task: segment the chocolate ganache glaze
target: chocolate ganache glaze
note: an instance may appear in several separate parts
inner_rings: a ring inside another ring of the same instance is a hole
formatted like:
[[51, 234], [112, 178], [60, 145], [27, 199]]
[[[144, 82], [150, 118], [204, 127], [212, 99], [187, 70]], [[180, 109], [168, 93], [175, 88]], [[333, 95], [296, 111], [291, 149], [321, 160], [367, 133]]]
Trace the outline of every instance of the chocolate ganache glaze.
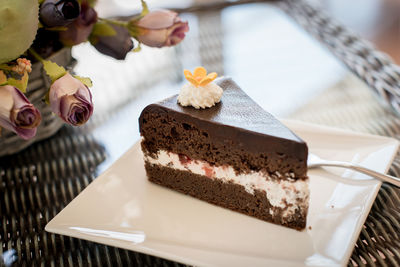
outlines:
[[239, 86], [230, 78], [222, 77], [215, 81], [224, 91], [220, 102], [211, 108], [203, 109], [196, 109], [192, 107], [184, 107], [177, 103], [177, 94], [162, 101], [148, 106], [143, 110], [139, 120], [139, 126], [141, 129], [143, 122], [143, 115], [147, 112], [153, 112], [168, 113], [179, 121], [186, 122], [206, 131], [213, 140], [217, 142], [233, 143], [252, 153], [267, 152], [274, 152], [284, 154], [299, 159], [306, 165], [308, 150], [306, 143], [270, 114], [263, 109], [241, 90]]

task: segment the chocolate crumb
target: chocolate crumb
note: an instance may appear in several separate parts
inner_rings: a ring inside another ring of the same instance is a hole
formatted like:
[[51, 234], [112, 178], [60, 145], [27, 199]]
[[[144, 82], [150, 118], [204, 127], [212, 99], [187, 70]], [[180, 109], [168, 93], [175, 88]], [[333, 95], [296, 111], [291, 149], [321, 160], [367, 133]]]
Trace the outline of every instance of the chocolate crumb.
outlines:
[[310, 230], [312, 230], [312, 227], [310, 226], [307, 228]]

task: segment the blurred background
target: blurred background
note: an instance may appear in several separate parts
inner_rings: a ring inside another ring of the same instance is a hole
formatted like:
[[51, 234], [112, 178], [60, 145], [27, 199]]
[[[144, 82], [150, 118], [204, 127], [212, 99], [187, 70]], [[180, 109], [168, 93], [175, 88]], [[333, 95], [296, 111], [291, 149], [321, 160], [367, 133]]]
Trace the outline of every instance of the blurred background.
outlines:
[[355, 0], [351, 1], [341, 0], [319, 0], [314, 2], [316, 2], [335, 18], [365, 38], [373, 42], [377, 47], [379, 49], [389, 54], [394, 59], [396, 63], [400, 63], [400, 1], [396, 0]]
[[[329, 14], [362, 36], [374, 42], [378, 48], [388, 53], [394, 58], [396, 62], [400, 62], [400, 1], [396, 0], [354, 0], [350, 1], [346, 0], [309, 0], [309, 2], [322, 8]], [[126, 0], [100, 0], [100, 6], [107, 7], [102, 9], [102, 14], [108, 16], [121, 15], [119, 14], [129, 15], [137, 11], [140, 7], [140, 3], [133, 3], [136, 1]], [[199, 5], [214, 4], [217, 2], [226, 2], [223, 0], [190, 0], [186, 1], [178, 0], [171, 0], [167, 1], [161, 0], [148, 0], [149, 6], [160, 7], [185, 8], [194, 5]], [[234, 0], [230, 2], [238, 2]]]

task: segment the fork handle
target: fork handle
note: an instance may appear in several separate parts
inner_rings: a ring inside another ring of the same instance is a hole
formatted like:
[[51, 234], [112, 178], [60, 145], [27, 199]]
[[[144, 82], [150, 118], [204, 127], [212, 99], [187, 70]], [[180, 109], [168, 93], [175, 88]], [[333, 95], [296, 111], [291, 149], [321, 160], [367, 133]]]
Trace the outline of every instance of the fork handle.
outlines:
[[380, 173], [364, 167], [360, 166], [361, 165], [352, 164], [345, 162], [336, 162], [332, 161], [330, 162], [325, 162], [321, 165], [325, 166], [338, 167], [351, 169], [358, 172], [362, 173], [388, 183], [389, 183], [398, 187], [400, 187], [400, 178], [393, 176]]

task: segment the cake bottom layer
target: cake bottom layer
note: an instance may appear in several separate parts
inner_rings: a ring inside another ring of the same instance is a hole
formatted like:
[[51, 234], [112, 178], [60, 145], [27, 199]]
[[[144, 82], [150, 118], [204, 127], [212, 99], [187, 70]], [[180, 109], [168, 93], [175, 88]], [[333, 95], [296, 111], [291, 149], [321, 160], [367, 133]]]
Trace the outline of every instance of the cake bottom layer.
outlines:
[[229, 182], [224, 182], [220, 180], [211, 178], [186, 171], [178, 170], [146, 162], [145, 165], [146, 171], [150, 181], [177, 191], [225, 208], [258, 218], [259, 219], [299, 230], [305, 229], [306, 223], [307, 210], [298, 207], [292, 215], [285, 217], [283, 215], [286, 208], [274, 207], [268, 200], [264, 191], [256, 190], [251, 195], [243, 186]]

